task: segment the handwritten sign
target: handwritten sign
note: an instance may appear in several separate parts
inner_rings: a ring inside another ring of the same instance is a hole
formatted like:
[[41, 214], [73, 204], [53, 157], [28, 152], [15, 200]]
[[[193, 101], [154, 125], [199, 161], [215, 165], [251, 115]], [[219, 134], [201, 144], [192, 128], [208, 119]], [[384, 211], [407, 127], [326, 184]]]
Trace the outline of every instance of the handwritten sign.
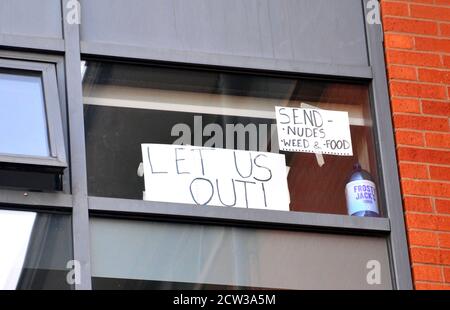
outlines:
[[194, 204], [200, 206], [206, 205], [242, 208], [257, 208], [289, 211], [289, 196], [285, 158], [282, 154], [189, 146], [157, 144], [142, 144], [142, 150], [145, 187], [144, 200]]
[[275, 107], [280, 150], [294, 152], [302, 152], [349, 156], [353, 156], [348, 114], [347, 112], [303, 108]]

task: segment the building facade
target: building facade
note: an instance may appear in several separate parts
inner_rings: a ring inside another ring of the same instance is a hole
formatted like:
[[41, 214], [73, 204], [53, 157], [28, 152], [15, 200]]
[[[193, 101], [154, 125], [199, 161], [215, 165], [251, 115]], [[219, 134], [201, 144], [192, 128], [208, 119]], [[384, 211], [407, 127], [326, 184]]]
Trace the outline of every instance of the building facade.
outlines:
[[268, 288], [295, 289], [444, 289], [450, 287], [449, 206], [449, 56], [450, 3], [446, 0], [394, 1], [376, 0], [218, 0], [214, 1], [118, 0], [0, 0], [0, 245], [5, 249], [0, 260], [0, 288], [7, 289], [237, 289]]

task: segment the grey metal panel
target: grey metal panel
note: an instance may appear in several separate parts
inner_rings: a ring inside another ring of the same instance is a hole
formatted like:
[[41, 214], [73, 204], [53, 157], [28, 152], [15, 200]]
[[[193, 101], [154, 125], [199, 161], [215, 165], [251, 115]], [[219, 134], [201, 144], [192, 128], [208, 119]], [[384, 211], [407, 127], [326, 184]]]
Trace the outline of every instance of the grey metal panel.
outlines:
[[49, 207], [62, 208], [72, 208], [72, 199], [71, 195], [60, 193], [44, 193], [38, 192], [20, 191], [12, 190], [0, 189], [0, 203], [22, 206], [28, 205], [31, 206]]
[[104, 43], [94, 43], [81, 41], [81, 52], [84, 54], [105, 56], [122, 57], [133, 59], [137, 59], [165, 61], [192, 64], [220, 66], [280, 71], [288, 73], [300, 73], [318, 75], [326, 75], [332, 77], [340, 77], [366, 79], [372, 79], [372, 72], [370, 66], [355, 66], [334, 64], [318, 63], [302, 61], [285, 60], [269, 58], [243, 56], [235, 55], [211, 54], [209, 53], [160, 49]]
[[0, 34], [6, 34], [24, 36], [46, 38], [53, 38], [62, 39], [61, 4], [60, 0], [40, 0], [36, 1], [24, 0], [2, 0], [0, 3]]
[[[65, 56], [66, 80], [66, 89], [68, 109], [69, 131], [72, 185], [72, 192], [73, 204], [72, 219], [73, 239], [74, 259], [80, 263], [80, 282], [75, 284], [75, 289], [86, 290], [91, 289], [90, 253], [89, 238], [89, 220], [87, 194], [87, 181], [85, 147], [83, 110], [81, 82], [81, 67], [79, 37], [79, 25], [64, 23], [64, 32], [66, 53]], [[70, 0], [61, 0], [64, 8], [64, 14], [68, 13], [66, 4]]]
[[[275, 58], [290, 58], [318, 62], [352, 65], [368, 65], [367, 58], [364, 29], [364, 19], [361, 9], [361, 2], [357, 0], [341, 0], [337, 1], [323, 0], [303, 0], [269, 1], [269, 6], [274, 44]], [[285, 55], [289, 50], [291, 54]]]
[[[66, 91], [65, 78], [65, 73], [64, 58], [62, 57], [58, 59], [56, 64], [57, 76], [59, 92], [61, 107], [61, 115], [63, 122], [63, 129], [65, 140], [64, 138], [66, 153], [67, 155], [70, 149], [69, 146], [68, 132], [67, 107]], [[63, 189], [65, 193], [71, 193], [71, 180], [70, 169], [66, 169], [66, 170], [63, 176]]]
[[348, 232], [358, 233], [387, 234], [390, 230], [389, 219], [383, 218], [363, 218], [338, 215], [314, 213], [294, 212], [267, 210], [214, 207], [200, 207], [193, 205], [122, 199], [94, 197], [89, 197], [89, 209], [94, 212], [101, 213], [119, 213], [121, 212], [140, 216], [155, 217], [175, 217], [183, 219], [194, 219], [209, 222], [235, 223], [240, 223], [244, 225], [265, 226], [273, 226], [308, 229], [312, 230]]
[[[379, 163], [382, 176], [387, 215], [391, 221], [391, 233], [388, 240], [393, 272], [394, 284], [396, 289], [412, 289], [411, 265], [409, 260], [408, 247], [404, 218], [398, 172], [398, 165], [395, 148], [394, 137], [394, 133], [392, 125], [392, 113], [390, 107], [383, 46], [383, 36], [382, 25], [372, 24], [366, 26], [370, 60], [374, 73], [374, 78], [371, 85], [371, 95], [375, 114], [378, 146], [380, 154]], [[363, 0], [365, 10], [366, 9], [368, 0]]]
[[64, 39], [46, 38], [29, 36], [15, 35], [4, 34], [0, 33], [0, 46], [9, 47], [18, 47], [34, 49], [53, 51], [61, 52], [64, 51]]
[[[361, 0], [342, 0], [338, 1], [320, 0], [212, 0], [172, 0], [135, 0], [131, 6], [127, 0], [104, 0], [88, 1], [84, 0], [81, 4], [82, 11], [81, 40], [87, 43], [109, 44], [147, 49], [151, 53], [144, 59], [151, 59], [154, 51], [168, 50], [181, 52], [179, 61], [183, 61], [183, 53], [202, 53], [216, 56], [209, 59], [209, 64], [221, 64], [221, 56], [238, 56], [262, 59], [356, 66], [368, 66], [363, 14]], [[242, 67], [247, 66], [235, 58], [236, 62], [227, 65]]]
[[[91, 247], [93, 276], [100, 277], [230, 285], [272, 288], [304, 289], [392, 289], [387, 248], [385, 238], [324, 234], [276, 230], [257, 229], [191, 224], [182, 224], [91, 218]], [[370, 271], [367, 267], [369, 261], [378, 261], [381, 284], [369, 284], [366, 277]]]

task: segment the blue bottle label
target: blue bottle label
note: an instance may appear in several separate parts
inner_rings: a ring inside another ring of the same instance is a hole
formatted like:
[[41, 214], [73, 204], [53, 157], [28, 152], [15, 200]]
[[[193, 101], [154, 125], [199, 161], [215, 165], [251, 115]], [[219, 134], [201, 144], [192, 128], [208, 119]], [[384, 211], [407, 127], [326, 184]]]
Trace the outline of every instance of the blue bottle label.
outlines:
[[361, 211], [372, 211], [379, 214], [377, 200], [376, 188], [374, 182], [367, 180], [358, 180], [350, 182], [346, 185], [346, 198], [347, 202], [348, 214], [351, 215]]

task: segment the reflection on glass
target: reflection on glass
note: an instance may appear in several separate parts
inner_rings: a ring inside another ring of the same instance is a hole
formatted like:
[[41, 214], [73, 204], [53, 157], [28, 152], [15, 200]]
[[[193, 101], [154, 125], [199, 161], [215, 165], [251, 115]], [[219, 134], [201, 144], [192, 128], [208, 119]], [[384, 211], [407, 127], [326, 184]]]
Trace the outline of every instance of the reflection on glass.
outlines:
[[68, 283], [66, 266], [68, 261], [73, 259], [72, 248], [71, 219], [69, 215], [0, 210], [0, 289], [73, 289], [73, 283]]
[[[390, 289], [389, 262], [385, 239], [360, 236], [339, 236], [330, 234], [208, 225], [137, 221], [97, 218], [90, 218], [91, 248], [91, 266], [94, 289], [241, 289], [245, 288], [310, 289]], [[372, 259], [378, 260], [382, 266], [383, 286], [372, 286], [366, 280], [366, 262]]]
[[0, 290], [12, 290], [16, 289], [23, 266], [36, 214], [32, 212], [18, 212], [14, 211], [0, 210]]
[[[137, 172], [142, 159], [141, 143], [173, 144], [179, 137], [174, 129], [184, 123], [190, 130], [191, 145], [204, 146], [212, 136], [206, 132], [209, 125], [219, 126], [223, 132], [223, 148], [278, 152], [275, 112], [275, 106], [300, 107], [304, 106], [337, 111], [348, 111], [352, 140], [353, 156], [323, 155], [324, 165], [320, 164], [315, 154], [284, 152], [286, 159], [290, 197], [290, 211], [347, 214], [345, 188], [355, 164], [359, 163], [363, 169], [369, 172], [378, 185], [378, 177], [372, 127], [372, 121], [367, 85], [355, 83], [337, 83], [324, 80], [314, 80], [210, 71], [200, 71], [166, 67], [141, 66], [93, 62], [87, 61], [83, 84], [85, 111], [86, 147], [89, 193], [95, 196], [135, 199], [142, 199], [142, 194], [145, 190], [143, 178]], [[227, 131], [227, 125], [255, 126], [258, 135], [254, 140], [247, 134], [244, 145], [239, 145], [237, 138], [231, 139], [237, 132]]]
[[41, 76], [37, 74], [27, 73], [12, 74], [11, 72], [6, 72], [0, 71], [0, 154], [17, 155], [44, 156], [49, 156], [49, 148], [46, 115], [43, 92], [43, 88]]

